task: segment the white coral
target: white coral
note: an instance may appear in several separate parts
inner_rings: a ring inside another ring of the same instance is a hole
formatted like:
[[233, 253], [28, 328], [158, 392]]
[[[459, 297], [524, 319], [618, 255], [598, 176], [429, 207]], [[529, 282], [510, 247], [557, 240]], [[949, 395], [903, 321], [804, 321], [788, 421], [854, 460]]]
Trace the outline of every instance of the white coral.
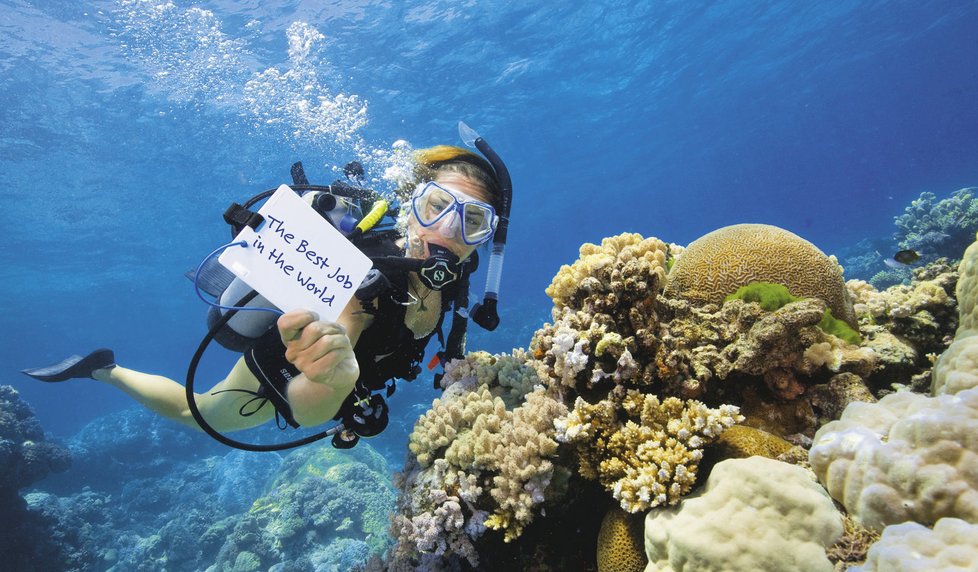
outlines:
[[845, 410], [839, 420], [828, 423], [816, 433], [809, 458], [814, 470], [831, 495], [865, 526], [878, 531], [888, 525], [908, 521], [933, 522], [942, 517], [956, 517], [978, 523], [978, 426], [978, 388], [952, 395], [928, 396], [907, 392], [889, 394], [877, 403], [851, 403]]
[[703, 490], [686, 497], [677, 507], [654, 509], [647, 515], [645, 526], [645, 544], [649, 563], [645, 572], [674, 572], [695, 570], [699, 572], [751, 571], [790, 572], [831, 572], [833, 568], [825, 553], [825, 547], [831, 545], [843, 533], [842, 518], [827, 495], [803, 468], [760, 457], [722, 461], [714, 467]]
[[910, 522], [888, 526], [884, 530], [880, 539], [869, 550], [866, 563], [862, 566], [849, 568], [849, 572], [965, 572], [978, 570], [978, 544], [978, 524], [970, 524], [957, 518], [944, 518], [937, 521], [932, 530], [918, 523]]

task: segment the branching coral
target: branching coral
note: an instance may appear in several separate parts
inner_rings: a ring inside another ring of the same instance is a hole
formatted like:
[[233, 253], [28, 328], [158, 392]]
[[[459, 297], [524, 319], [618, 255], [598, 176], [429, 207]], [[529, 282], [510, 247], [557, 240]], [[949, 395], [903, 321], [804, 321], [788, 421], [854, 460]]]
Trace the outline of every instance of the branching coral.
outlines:
[[668, 247], [661, 241], [654, 238], [644, 239], [638, 234], [625, 233], [614, 237], [605, 238], [600, 246], [588, 243], [581, 246], [579, 259], [571, 265], [563, 265], [545, 292], [553, 299], [556, 309], [569, 307], [607, 314], [628, 298], [646, 297], [664, 283], [666, 258], [668, 254]]
[[[465, 375], [461, 380], [453, 381], [445, 393], [417, 423], [410, 437], [409, 449], [413, 455], [396, 484], [402, 491], [392, 529], [398, 541], [391, 562], [407, 563], [429, 561], [433, 555], [442, 559], [465, 558], [474, 566], [479, 560], [472, 543], [489, 529], [501, 530], [507, 542], [517, 538], [534, 517], [534, 509], [546, 500], [546, 493], [554, 472], [552, 461], [557, 449], [553, 426], [554, 419], [566, 414], [566, 407], [540, 389], [530, 392], [519, 406], [510, 411], [502, 398], [494, 395], [490, 388], [499, 388], [497, 376], [488, 380], [491, 385], [480, 385], [478, 373], [503, 362], [509, 363], [511, 371], [526, 371], [521, 361], [498, 360], [490, 365], [484, 355], [469, 358], [469, 366], [455, 365], [452, 375]], [[496, 376], [507, 369], [498, 368]]]
[[[742, 420], [736, 407], [725, 405], [717, 409], [710, 409], [698, 401], [667, 398], [661, 401], [655, 395], [647, 395], [631, 390], [618, 403], [611, 398], [592, 405], [578, 397], [570, 414], [556, 421], [558, 440], [576, 445], [581, 476], [599, 481], [620, 503], [624, 510], [633, 513], [663, 504], [674, 504], [693, 487], [703, 447], [717, 438], [724, 429]], [[618, 419], [619, 411], [624, 413], [625, 421]]]
[[978, 225], [978, 198], [975, 198], [976, 187], [968, 187], [954, 192], [948, 197], [938, 201], [935, 194], [925, 191], [907, 207], [904, 214], [895, 217], [894, 222], [898, 229], [894, 236], [902, 249], [913, 249], [919, 251], [923, 257], [930, 259], [945, 256], [956, 258], [975, 239], [973, 234]]
[[474, 378], [478, 385], [494, 385], [493, 393], [501, 396], [508, 407], [513, 407], [523, 401], [526, 395], [532, 391], [534, 386], [540, 383], [535, 370], [527, 364], [527, 356], [525, 350], [515, 348], [511, 354], [501, 354], [493, 355], [483, 351], [471, 352], [461, 359], [453, 360], [446, 365], [441, 384], [444, 390], [461, 380]]
[[609, 379], [616, 384], [627, 382], [650, 383], [655, 373], [647, 364], [651, 364], [656, 344], [657, 315], [655, 305], [657, 295], [665, 276], [665, 264], [668, 248], [662, 241], [628, 233], [604, 239], [601, 245], [586, 244], [581, 247], [581, 257], [572, 265], [563, 266], [546, 292], [554, 299], [553, 323], [538, 331], [531, 342], [530, 353], [538, 361], [537, 368], [543, 379], [560, 386], [581, 388]]

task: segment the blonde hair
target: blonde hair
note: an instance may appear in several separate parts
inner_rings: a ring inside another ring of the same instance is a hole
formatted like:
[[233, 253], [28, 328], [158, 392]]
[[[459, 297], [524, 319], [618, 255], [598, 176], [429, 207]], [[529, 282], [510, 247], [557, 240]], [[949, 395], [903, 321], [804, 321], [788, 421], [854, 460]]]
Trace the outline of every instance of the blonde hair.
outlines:
[[501, 191], [492, 166], [482, 157], [464, 148], [447, 145], [439, 145], [415, 151], [415, 162], [413, 186], [435, 179], [438, 173], [456, 173], [477, 182], [486, 192], [490, 197], [490, 202], [498, 211], [500, 207]]

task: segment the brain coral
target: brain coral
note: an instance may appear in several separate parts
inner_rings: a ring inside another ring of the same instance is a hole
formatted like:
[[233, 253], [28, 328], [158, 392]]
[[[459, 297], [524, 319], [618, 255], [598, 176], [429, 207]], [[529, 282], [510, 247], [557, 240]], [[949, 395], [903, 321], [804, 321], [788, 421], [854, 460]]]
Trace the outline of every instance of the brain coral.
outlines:
[[808, 471], [799, 467], [761, 457], [723, 461], [714, 467], [703, 490], [688, 497], [678, 506], [651, 511], [646, 518], [645, 530], [646, 548], [650, 563], [645, 572], [680, 572], [685, 571], [712, 572], [741, 571], [802, 572], [831, 572], [833, 568], [824, 549], [833, 544], [843, 531], [842, 517], [822, 488], [812, 480]]
[[790, 232], [774, 226], [759, 224], [739, 224], [722, 228], [707, 234], [688, 245], [670, 271], [665, 292], [667, 296], [679, 296], [695, 302], [722, 304], [725, 297], [751, 282], [770, 282], [785, 285], [794, 296], [819, 298], [825, 302], [835, 317], [843, 320], [856, 329], [857, 323], [839, 266], [811, 243]]
[[602, 522], [599, 532], [597, 543], [597, 566], [598, 572], [642, 572], [647, 564], [644, 548], [643, 525], [643, 517], [636, 515], [632, 515], [616, 507], [612, 507], [608, 512]]

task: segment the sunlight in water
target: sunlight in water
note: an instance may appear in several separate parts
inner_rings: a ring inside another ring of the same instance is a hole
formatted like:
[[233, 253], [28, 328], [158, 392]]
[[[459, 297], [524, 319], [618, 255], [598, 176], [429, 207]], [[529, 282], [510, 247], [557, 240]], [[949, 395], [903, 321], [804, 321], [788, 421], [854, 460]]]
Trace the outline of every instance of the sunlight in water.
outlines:
[[[216, 111], [232, 114], [251, 129], [254, 136], [271, 137], [294, 148], [311, 146], [323, 157], [355, 157], [365, 166], [368, 176], [366, 183], [376, 186], [395, 186], [410, 174], [411, 146], [402, 140], [386, 147], [366, 142], [361, 132], [369, 121], [367, 100], [356, 93], [346, 93], [327, 79], [335, 75], [324, 53], [324, 34], [306, 22], [293, 22], [287, 29], [288, 61], [280, 65], [263, 65], [248, 47], [246, 39], [233, 37], [224, 31], [221, 20], [211, 11], [195, 7], [182, 9], [173, 3], [148, 0], [121, 0], [118, 14], [120, 29], [118, 35], [127, 58], [153, 79], [153, 91], [172, 104], [190, 106], [200, 112]], [[244, 28], [249, 33], [256, 33], [261, 24], [253, 19]]]

